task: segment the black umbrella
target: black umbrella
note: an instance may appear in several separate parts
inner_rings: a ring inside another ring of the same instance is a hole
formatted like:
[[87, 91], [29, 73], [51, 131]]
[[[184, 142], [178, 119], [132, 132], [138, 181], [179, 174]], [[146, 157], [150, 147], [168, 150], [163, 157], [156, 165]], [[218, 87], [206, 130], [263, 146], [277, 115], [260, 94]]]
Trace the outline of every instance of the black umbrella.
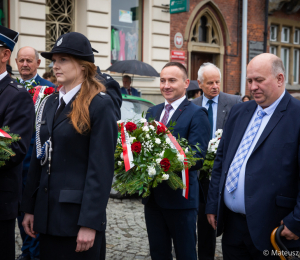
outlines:
[[150, 65], [146, 63], [136, 60], [127, 60], [123, 61], [118, 61], [116, 62], [111, 66], [107, 69], [108, 71], [122, 73], [138, 75], [143, 76], [147, 76], [158, 77], [160, 76], [158, 72]]

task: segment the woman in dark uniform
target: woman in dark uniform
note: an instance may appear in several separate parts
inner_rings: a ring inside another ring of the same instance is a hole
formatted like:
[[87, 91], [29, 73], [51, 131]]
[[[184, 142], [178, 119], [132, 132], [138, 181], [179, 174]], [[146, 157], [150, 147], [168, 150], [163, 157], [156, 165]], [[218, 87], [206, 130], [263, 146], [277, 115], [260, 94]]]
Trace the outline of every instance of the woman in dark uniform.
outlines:
[[58, 94], [54, 94], [48, 97], [43, 108], [38, 114], [37, 125], [37, 136], [21, 208], [25, 213], [23, 225], [27, 234], [33, 237], [40, 232], [40, 260], [79, 259], [100, 260], [101, 248], [105, 236], [106, 218], [106, 208], [111, 187], [114, 169], [114, 154], [117, 138], [117, 126], [112, 99], [105, 92], [105, 87], [95, 78], [96, 70], [94, 59], [93, 50], [87, 38], [79, 33], [72, 32], [59, 37], [51, 52], [47, 53], [41, 53], [42, 56], [53, 61], [53, 69], [59, 83], [63, 85]]

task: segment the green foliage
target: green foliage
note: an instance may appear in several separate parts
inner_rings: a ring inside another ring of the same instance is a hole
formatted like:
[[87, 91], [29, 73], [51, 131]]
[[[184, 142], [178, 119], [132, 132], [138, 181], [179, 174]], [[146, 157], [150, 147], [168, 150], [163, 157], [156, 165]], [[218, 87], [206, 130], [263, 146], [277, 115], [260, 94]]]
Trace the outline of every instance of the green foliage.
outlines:
[[[185, 158], [179, 155], [178, 151], [170, 146], [168, 136], [163, 133], [157, 134], [157, 125], [153, 119], [149, 119], [147, 127], [145, 127], [143, 118], [139, 122], [134, 122], [138, 128], [132, 132], [128, 132], [131, 144], [137, 141], [141, 142], [141, 149], [140, 153], [133, 152], [133, 161], [134, 167], [126, 172], [123, 157], [123, 150], [120, 136], [119, 136], [115, 154], [115, 178], [116, 180], [112, 187], [123, 195], [125, 194], [132, 195], [137, 193], [143, 197], [148, 197], [150, 194], [152, 189], [164, 182], [173, 190], [182, 189], [186, 188], [181, 178], [181, 171], [196, 165], [197, 161], [202, 160], [197, 154], [200, 150], [198, 144], [191, 146], [186, 139], [178, 137], [177, 141], [186, 155]], [[165, 158], [169, 159], [170, 166], [168, 170], [164, 169], [160, 164], [160, 161]], [[175, 126], [176, 122], [170, 122], [169, 131]], [[125, 127], [127, 122], [123, 122]]]
[[1, 129], [7, 133], [12, 137], [11, 139], [7, 138], [0, 137], [0, 167], [5, 165], [5, 161], [9, 160], [11, 156], [15, 156], [15, 154], [10, 147], [11, 143], [18, 141], [20, 138], [18, 135], [10, 133], [10, 131], [8, 127], [6, 126], [2, 128]]

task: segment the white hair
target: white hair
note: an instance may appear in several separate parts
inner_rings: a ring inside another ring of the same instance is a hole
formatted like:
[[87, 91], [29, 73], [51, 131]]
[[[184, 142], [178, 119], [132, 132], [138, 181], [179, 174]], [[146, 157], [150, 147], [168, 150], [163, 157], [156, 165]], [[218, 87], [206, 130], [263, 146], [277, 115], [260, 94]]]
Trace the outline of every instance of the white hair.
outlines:
[[210, 67], [217, 69], [220, 75], [220, 81], [221, 79], [221, 72], [219, 68], [212, 63], [208, 62], [207, 63], [203, 63], [200, 67], [198, 71], [198, 79], [202, 84], [204, 79], [203, 76], [203, 74], [206, 69]]

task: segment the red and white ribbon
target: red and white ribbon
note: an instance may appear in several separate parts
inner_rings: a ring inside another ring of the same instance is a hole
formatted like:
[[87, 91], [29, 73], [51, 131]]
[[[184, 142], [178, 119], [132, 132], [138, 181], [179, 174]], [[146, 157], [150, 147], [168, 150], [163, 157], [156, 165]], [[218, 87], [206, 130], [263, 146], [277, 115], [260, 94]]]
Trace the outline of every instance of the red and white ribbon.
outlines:
[[131, 145], [128, 132], [126, 130], [124, 126], [124, 122], [122, 123], [121, 124], [121, 139], [123, 151], [123, 155], [125, 168], [125, 171], [127, 171], [134, 167], [133, 160], [133, 154], [131, 149]]
[[[183, 183], [186, 187], [186, 189], [183, 189], [183, 191], [182, 196], [188, 199], [189, 185], [189, 177], [188, 164], [186, 161], [186, 156], [183, 150], [176, 140], [172, 134], [168, 131], [167, 135], [171, 141], [171, 143], [170, 144], [172, 148], [177, 150], [178, 153], [184, 156], [184, 164], [185, 166], [183, 170], [182, 171], [182, 179]], [[158, 124], [162, 126], [166, 129], [167, 129], [165, 125], [160, 122], [154, 121]]]
[[7, 133], [1, 129], [0, 130], [0, 137], [2, 137], [6, 138], [11, 139], [11, 136]]
[[41, 92], [44, 96], [44, 92], [47, 87], [48, 89], [48, 86], [36, 86], [35, 88], [34, 97], [33, 95], [33, 100], [35, 107], [35, 112], [37, 112], [39, 106], [42, 100], [42, 98], [40, 94]]

